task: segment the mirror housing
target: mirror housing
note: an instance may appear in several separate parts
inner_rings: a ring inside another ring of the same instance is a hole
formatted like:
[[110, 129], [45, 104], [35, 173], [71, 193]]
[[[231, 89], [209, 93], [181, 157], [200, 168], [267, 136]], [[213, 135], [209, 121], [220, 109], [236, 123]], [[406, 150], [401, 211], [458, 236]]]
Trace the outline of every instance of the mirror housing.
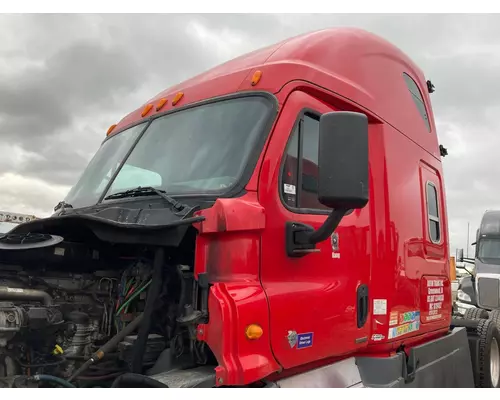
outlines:
[[294, 222], [287, 222], [286, 235], [287, 254], [292, 257], [299, 257], [309, 253], [320, 251], [315, 248], [315, 244], [327, 239], [335, 230], [346, 213], [350, 210], [363, 208], [367, 204], [369, 197], [369, 164], [368, 141], [368, 118], [364, 114], [352, 112], [331, 112], [320, 116], [319, 133], [318, 166], [318, 202], [333, 210], [321, 227], [317, 230], [308, 225]]
[[319, 135], [318, 166], [318, 199], [321, 204], [333, 209], [357, 209], [362, 208], [367, 204], [369, 196], [368, 171], [368, 120], [366, 115], [353, 112], [331, 112], [320, 116]]

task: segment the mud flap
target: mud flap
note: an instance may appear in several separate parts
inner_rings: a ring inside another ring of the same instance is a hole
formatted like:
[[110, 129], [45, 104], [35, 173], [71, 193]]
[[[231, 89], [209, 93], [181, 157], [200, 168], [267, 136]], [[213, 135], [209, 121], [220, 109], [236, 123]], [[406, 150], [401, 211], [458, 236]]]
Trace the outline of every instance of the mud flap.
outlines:
[[410, 349], [408, 357], [403, 353], [387, 358], [359, 357], [356, 361], [364, 387], [410, 387], [431, 388], [436, 387], [443, 388], [474, 387], [474, 380], [466, 328], [454, 328], [449, 334], [443, 337]]

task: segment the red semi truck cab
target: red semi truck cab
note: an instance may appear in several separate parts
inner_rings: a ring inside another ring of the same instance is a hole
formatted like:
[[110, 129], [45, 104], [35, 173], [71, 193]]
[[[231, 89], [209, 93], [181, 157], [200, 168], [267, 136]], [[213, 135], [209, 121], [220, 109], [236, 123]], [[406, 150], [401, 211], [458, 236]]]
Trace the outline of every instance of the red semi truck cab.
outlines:
[[[208, 365], [207, 376], [214, 379], [213, 386], [276, 385], [280, 387], [438, 386], [456, 387], [478, 385], [477, 368], [468, 346], [468, 327], [452, 326], [448, 231], [442, 162], [429, 94], [433, 87], [420, 70], [403, 52], [379, 37], [358, 29], [328, 29], [295, 37], [235, 59], [162, 92], [109, 128], [105, 142], [52, 218], [20, 227], [17, 232], [41, 231], [85, 241], [69, 227], [92, 231], [93, 241], [125, 245], [130, 253], [137, 245], [156, 251], [152, 265], [179, 264], [182, 284], [175, 301], [177, 329], [188, 329], [181, 349], [195, 356], [195, 366]], [[167, 384], [168, 371], [158, 369], [147, 377]], [[180, 352], [176, 336], [169, 348]], [[153, 324], [138, 333], [144, 339]], [[147, 297], [155, 296], [153, 279]], [[146, 301], [144, 321], [151, 319]], [[164, 246], [167, 255], [157, 252]]]

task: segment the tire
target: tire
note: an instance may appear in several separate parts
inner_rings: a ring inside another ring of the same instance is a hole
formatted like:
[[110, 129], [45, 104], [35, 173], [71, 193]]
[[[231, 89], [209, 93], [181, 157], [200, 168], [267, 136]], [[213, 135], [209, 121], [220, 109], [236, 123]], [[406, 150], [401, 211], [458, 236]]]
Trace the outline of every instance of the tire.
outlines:
[[479, 340], [477, 359], [477, 370], [475, 386], [479, 388], [500, 388], [500, 333], [492, 320], [486, 319], [481, 319], [478, 323], [476, 330]]
[[471, 320], [488, 319], [489, 315], [487, 311], [483, 309], [479, 308], [470, 308], [465, 311], [463, 319], [467, 319]]
[[495, 324], [498, 330], [500, 331], [500, 310], [496, 309], [494, 310], [492, 310], [489, 314], [489, 319], [493, 321]]

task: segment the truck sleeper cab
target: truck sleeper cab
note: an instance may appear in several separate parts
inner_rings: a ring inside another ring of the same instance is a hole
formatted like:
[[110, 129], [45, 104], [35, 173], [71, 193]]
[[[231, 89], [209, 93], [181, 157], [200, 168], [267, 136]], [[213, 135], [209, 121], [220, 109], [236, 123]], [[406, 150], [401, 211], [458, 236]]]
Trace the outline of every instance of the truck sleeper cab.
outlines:
[[[175, 329], [185, 330], [183, 345], [207, 386], [348, 387], [449, 387], [498, 386], [500, 369], [474, 362], [490, 349], [483, 346], [471, 352], [468, 343], [488, 334], [487, 347], [499, 333], [489, 322], [452, 323], [448, 233], [442, 165], [429, 94], [432, 88], [416, 65], [398, 49], [379, 37], [357, 29], [329, 29], [302, 35], [240, 57], [160, 93], [112, 127], [97, 154], [49, 222], [19, 226], [16, 233], [39, 231], [64, 236], [71, 222], [83, 221], [102, 242], [153, 245], [155, 269], [173, 257], [185, 282], [173, 305], [177, 308]], [[178, 371], [157, 362], [149, 372], [141, 371], [147, 379], [171, 386]], [[142, 324], [138, 334], [145, 340], [151, 329]], [[114, 386], [126, 385], [125, 373]], [[169, 350], [179, 350], [174, 339]], [[152, 285], [147, 297], [155, 294]]]

